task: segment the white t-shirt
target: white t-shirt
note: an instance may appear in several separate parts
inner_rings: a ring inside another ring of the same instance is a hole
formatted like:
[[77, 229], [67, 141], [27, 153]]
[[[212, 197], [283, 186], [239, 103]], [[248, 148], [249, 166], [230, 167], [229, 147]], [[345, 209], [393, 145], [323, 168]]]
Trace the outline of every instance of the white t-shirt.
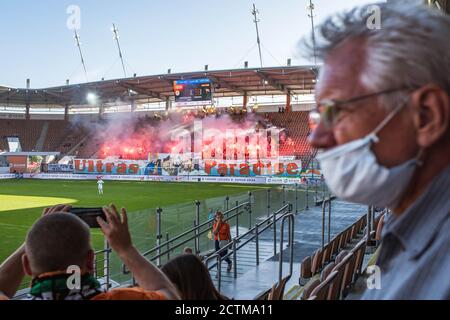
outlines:
[[103, 182], [104, 184], [103, 180], [98, 180], [97, 185], [98, 183], [98, 188], [101, 189], [103, 188]]

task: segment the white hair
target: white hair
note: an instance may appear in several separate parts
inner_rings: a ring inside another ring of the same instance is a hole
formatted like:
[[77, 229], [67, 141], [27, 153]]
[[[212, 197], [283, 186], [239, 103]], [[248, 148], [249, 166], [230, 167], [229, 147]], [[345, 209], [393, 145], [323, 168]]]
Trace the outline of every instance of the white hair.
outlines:
[[[378, 3], [364, 6], [329, 18], [318, 28], [319, 38], [314, 49], [311, 42], [306, 43], [309, 52], [324, 60], [334, 49], [347, 40], [360, 39], [365, 40], [366, 58], [366, 69], [361, 71], [360, 81], [363, 86], [374, 92], [383, 90], [408, 87], [412, 89], [431, 83], [435, 84], [450, 94], [450, 16], [424, 5]], [[379, 10], [381, 24], [379, 29], [368, 28], [368, 21], [373, 16], [374, 8]], [[405, 96], [405, 91], [382, 100], [387, 105], [393, 108], [393, 99], [398, 99]]]

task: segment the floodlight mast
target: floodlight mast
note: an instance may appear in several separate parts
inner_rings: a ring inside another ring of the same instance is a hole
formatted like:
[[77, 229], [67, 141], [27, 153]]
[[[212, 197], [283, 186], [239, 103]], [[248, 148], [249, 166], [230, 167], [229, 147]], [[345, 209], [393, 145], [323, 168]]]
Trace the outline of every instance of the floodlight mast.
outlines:
[[75, 28], [74, 33], [74, 37], [76, 41], [76, 44], [78, 48], [81, 59], [81, 60], [83, 67], [85, 75], [87, 81], [89, 81], [87, 71], [86, 65], [84, 59], [81, 48], [80, 36]]
[[117, 29], [115, 24], [114, 23], [112, 27], [113, 37], [115, 41], [116, 39], [117, 47], [119, 52], [119, 56], [121, 60], [123, 72], [126, 79], [127, 75], [125, 67], [122, 53], [120, 44], [119, 39], [118, 29]]
[[313, 0], [309, 0], [309, 6], [307, 6], [307, 10], [309, 10], [309, 12], [308, 17], [309, 17], [311, 21], [312, 35], [313, 48], [314, 60], [314, 65], [317, 66], [316, 47], [315, 31], [314, 22], [314, 11], [315, 7], [312, 1]]
[[262, 69], [263, 66], [262, 56], [261, 49], [261, 43], [259, 33], [259, 29], [258, 24], [260, 21], [258, 18], [259, 11], [257, 9], [254, 3], [253, 5], [253, 9], [251, 12], [254, 17], [254, 18], [253, 22], [255, 23], [257, 39], [257, 44], [258, 44], [260, 63]]

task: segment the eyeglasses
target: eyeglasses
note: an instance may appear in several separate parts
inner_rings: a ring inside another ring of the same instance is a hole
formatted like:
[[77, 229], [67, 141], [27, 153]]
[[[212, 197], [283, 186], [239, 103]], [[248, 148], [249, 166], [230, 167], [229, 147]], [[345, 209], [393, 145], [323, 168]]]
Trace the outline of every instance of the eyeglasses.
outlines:
[[340, 100], [326, 99], [319, 102], [317, 108], [311, 111], [309, 115], [309, 123], [312, 130], [314, 130], [319, 124], [321, 121], [327, 128], [331, 128], [335, 123], [338, 118], [338, 115], [343, 111], [351, 111], [354, 109], [348, 106], [348, 105], [355, 102], [375, 97], [380, 95], [387, 94], [404, 90], [406, 90], [409, 88], [402, 88], [390, 89], [355, 97], [345, 100]]

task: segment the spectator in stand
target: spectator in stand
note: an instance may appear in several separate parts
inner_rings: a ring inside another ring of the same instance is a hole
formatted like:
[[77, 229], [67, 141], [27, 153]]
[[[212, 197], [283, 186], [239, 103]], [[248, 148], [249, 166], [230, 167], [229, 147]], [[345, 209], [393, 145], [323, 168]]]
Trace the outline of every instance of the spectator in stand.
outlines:
[[228, 298], [220, 294], [215, 288], [208, 270], [198, 257], [192, 254], [183, 254], [171, 260], [164, 265], [161, 270], [179, 290], [182, 300], [228, 300]]
[[[94, 276], [94, 252], [90, 243], [90, 231], [87, 225], [76, 216], [69, 213], [70, 206], [59, 205], [45, 210], [42, 217], [34, 224], [28, 233], [24, 244], [0, 266], [0, 299], [12, 298], [26, 274], [33, 278], [30, 293], [30, 299], [35, 300], [149, 300], [178, 299], [178, 292], [168, 278], [155, 266], [143, 257], [132, 244], [128, 226], [127, 214], [124, 208], [119, 216], [116, 207], [112, 205], [103, 209], [107, 220], [96, 218], [102, 230], [111, 247], [118, 255], [132, 273], [139, 284], [139, 288], [116, 289], [108, 292], [103, 292], [98, 281]], [[80, 287], [69, 289], [70, 277], [74, 275], [73, 271], [69, 271], [69, 267], [74, 267], [80, 271]]]
[[[310, 137], [311, 146], [325, 150], [318, 157], [326, 182], [333, 193], [342, 200], [392, 209], [392, 214], [386, 219], [382, 234], [382, 242], [377, 261], [381, 286], [378, 290], [366, 290], [363, 299], [450, 299], [450, 50], [450, 16], [426, 6], [409, 4], [380, 3], [362, 7], [326, 20], [319, 29], [324, 42], [317, 43], [312, 53], [324, 60], [316, 90], [317, 110], [311, 114], [311, 121], [316, 126]], [[381, 19], [379, 28], [367, 28], [373, 21], [374, 11]]]

